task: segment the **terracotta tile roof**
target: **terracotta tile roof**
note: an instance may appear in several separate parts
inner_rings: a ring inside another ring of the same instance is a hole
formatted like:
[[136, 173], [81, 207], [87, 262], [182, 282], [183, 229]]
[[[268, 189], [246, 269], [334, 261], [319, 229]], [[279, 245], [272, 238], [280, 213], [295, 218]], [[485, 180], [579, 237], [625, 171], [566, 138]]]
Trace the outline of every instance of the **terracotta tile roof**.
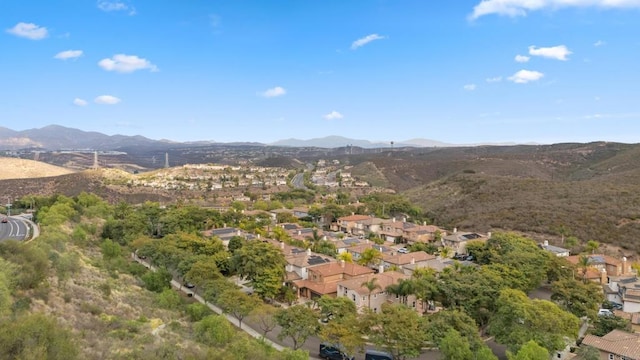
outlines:
[[375, 272], [374, 270], [364, 266], [359, 265], [355, 263], [350, 263], [333, 262], [329, 263], [315, 266], [309, 268], [309, 270], [317, 273], [325, 277], [340, 274], [347, 274], [351, 276], [358, 276], [367, 274]]
[[582, 344], [588, 345], [596, 348], [601, 351], [611, 353], [620, 356], [624, 356], [629, 359], [633, 359], [637, 360], [640, 359], [640, 335], [629, 333], [619, 330], [614, 330], [602, 337], [600, 337], [593, 335], [586, 335], [582, 342]]
[[404, 265], [422, 261], [430, 260], [436, 258], [436, 256], [427, 253], [423, 251], [417, 251], [419, 252], [414, 252], [403, 254], [395, 253], [397, 254], [387, 254], [383, 255], [383, 261], [395, 265]]
[[384, 272], [379, 274], [372, 274], [339, 282], [337, 284], [342, 286], [348, 289], [356, 291], [359, 295], [369, 295], [369, 290], [362, 284], [374, 278], [377, 278], [377, 283], [380, 287], [380, 289], [371, 293], [378, 293], [385, 292], [388, 286], [396, 283], [401, 279], [405, 280], [411, 277], [398, 272]]
[[592, 254], [590, 255], [574, 255], [565, 258], [573, 264], [578, 264], [579, 260], [581, 256], [587, 256], [589, 259], [589, 264], [592, 265], [601, 264], [605, 264], [617, 266], [622, 266], [622, 261], [613, 257], [607, 255], [599, 254]]
[[640, 325], [640, 313], [631, 313], [625, 312], [621, 310], [613, 310], [614, 314], [619, 317], [629, 320], [633, 325]]
[[365, 220], [370, 218], [370, 216], [364, 215], [351, 215], [349, 216], [341, 217], [336, 220], [341, 221], [345, 221], [352, 222]]
[[325, 283], [317, 283], [307, 280], [298, 280], [293, 283], [300, 289], [307, 288], [316, 293], [321, 295], [325, 295], [335, 293], [337, 293], [337, 282]]

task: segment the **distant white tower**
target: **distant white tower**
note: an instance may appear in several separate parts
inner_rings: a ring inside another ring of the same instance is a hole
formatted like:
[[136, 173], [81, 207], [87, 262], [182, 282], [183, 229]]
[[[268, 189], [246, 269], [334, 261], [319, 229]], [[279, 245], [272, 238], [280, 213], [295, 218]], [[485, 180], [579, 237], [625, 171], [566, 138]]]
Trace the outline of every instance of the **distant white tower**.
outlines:
[[98, 152], [96, 151], [94, 151], [94, 158], [93, 165], [93, 169], [98, 169], [99, 167], [98, 156]]
[[165, 154], [165, 163], [164, 167], [167, 168], [169, 167], [169, 155], [167, 151]]

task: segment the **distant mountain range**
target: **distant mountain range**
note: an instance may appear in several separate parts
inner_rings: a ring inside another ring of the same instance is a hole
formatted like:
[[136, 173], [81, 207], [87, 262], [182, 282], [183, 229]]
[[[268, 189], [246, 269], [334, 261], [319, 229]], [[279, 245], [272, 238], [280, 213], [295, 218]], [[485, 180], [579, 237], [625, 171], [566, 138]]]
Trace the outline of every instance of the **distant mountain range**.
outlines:
[[439, 147], [454, 146], [454, 145], [427, 139], [414, 139], [401, 142], [373, 142], [365, 140], [352, 139], [340, 136], [326, 136], [328, 137], [316, 138], [307, 140], [293, 139], [282, 140], [269, 144], [273, 146], [306, 147], [317, 147], [332, 148], [350, 146], [365, 148], [406, 147], [404, 146], [421, 147]]
[[[191, 146], [205, 146], [215, 144], [221, 144], [214, 141], [182, 142], [176, 142], [168, 140], [154, 140], [142, 136], [106, 135], [98, 132], [86, 131], [55, 125], [50, 125], [42, 128], [17, 131], [4, 127], [0, 127], [0, 150], [15, 150], [32, 148], [46, 150], [84, 149], [97, 150], [117, 150], [125, 148], [142, 146], [151, 147], [172, 147], [184, 145]], [[246, 144], [272, 146], [333, 148], [350, 146], [364, 148], [415, 147], [444, 147], [490, 145], [515, 145], [506, 143], [500, 144], [452, 144], [426, 139], [413, 139], [396, 142], [374, 142], [366, 140], [352, 139], [340, 136], [329, 136], [305, 140], [293, 139], [280, 140], [270, 144], [250, 143], [230, 143], [226, 145], [241, 145]]]

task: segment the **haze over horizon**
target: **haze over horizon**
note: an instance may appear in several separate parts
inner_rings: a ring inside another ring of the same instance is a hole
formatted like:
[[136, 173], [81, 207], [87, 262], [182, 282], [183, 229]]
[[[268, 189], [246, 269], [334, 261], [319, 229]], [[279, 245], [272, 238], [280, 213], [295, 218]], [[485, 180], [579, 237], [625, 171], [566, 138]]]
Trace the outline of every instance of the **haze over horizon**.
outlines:
[[19, 131], [53, 124], [107, 134], [135, 135], [177, 141], [255, 142], [270, 143], [284, 139], [311, 139], [334, 135], [373, 141], [400, 141], [421, 138], [456, 144], [499, 143], [543, 143], [609, 141], [638, 143], [640, 111], [635, 103], [640, 93], [640, 72], [635, 71], [640, 60], [640, 43], [634, 35], [640, 33], [640, 0], [609, 1], [605, 0], [464, 0], [453, 2], [406, 0], [304, 2], [291, 0], [268, 2], [252, 0], [205, 2], [133, 0], [66, 1], [50, 2], [29, 0], [1, 3], [0, 62], [0, 119], [4, 126]]

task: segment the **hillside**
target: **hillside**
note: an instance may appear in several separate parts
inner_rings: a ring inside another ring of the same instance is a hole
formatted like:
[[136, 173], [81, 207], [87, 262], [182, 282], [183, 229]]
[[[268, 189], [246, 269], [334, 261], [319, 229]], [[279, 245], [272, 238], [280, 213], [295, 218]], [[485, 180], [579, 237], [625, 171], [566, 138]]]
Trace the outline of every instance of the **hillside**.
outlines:
[[0, 157], [0, 167], [3, 171], [0, 171], [0, 180], [13, 179], [22, 179], [48, 177], [58, 176], [73, 173], [74, 171], [61, 167], [41, 162], [30, 160], [16, 158]]

